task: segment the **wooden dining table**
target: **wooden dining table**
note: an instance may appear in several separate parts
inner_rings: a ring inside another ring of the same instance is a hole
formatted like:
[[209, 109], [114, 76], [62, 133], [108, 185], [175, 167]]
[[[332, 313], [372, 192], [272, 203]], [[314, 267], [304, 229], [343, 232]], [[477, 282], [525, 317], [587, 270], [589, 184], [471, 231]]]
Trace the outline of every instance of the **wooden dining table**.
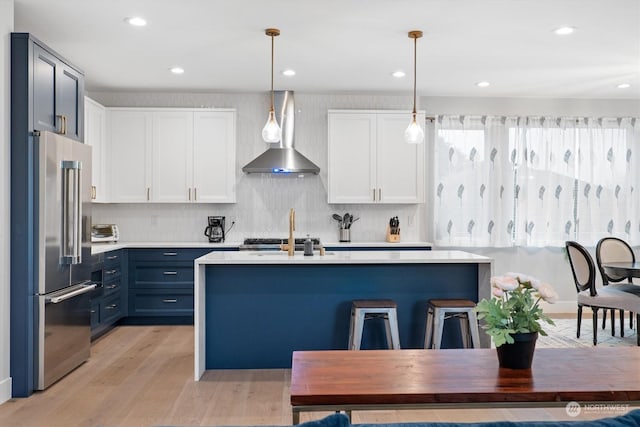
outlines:
[[588, 348], [536, 348], [532, 369], [499, 369], [496, 349], [400, 350], [366, 350], [294, 351], [292, 360], [290, 393], [294, 425], [299, 423], [301, 411], [341, 411], [395, 409], [486, 407], [540, 407], [565, 406], [571, 402], [586, 403], [590, 402], [638, 405], [640, 401], [640, 350], [636, 347], [592, 347]]

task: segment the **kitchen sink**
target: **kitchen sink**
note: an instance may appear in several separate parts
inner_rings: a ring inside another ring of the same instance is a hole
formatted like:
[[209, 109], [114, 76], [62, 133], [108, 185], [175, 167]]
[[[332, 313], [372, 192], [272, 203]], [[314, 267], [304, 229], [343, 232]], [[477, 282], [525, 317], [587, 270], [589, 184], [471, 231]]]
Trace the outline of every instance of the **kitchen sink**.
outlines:
[[[288, 253], [285, 251], [260, 251], [256, 252], [249, 252], [248, 255], [255, 256], [284, 256], [288, 257]], [[324, 256], [328, 256], [335, 255], [335, 252], [325, 252]], [[298, 258], [296, 257], [305, 256], [301, 253], [296, 253], [295, 257]], [[322, 257], [316, 252], [315, 251], [313, 257]]]

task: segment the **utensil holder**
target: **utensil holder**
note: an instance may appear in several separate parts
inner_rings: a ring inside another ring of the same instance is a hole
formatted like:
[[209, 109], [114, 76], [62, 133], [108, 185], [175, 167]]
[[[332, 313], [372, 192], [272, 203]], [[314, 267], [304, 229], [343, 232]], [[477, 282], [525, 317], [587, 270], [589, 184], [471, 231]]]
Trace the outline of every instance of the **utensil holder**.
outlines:
[[343, 228], [339, 229], [339, 242], [350, 242], [350, 229], [341, 229]]

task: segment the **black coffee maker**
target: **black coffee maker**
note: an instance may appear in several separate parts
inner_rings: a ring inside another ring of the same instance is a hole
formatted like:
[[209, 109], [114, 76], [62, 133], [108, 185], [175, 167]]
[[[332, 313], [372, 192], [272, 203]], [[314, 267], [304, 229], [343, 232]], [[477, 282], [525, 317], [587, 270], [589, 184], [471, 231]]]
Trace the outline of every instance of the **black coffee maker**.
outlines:
[[209, 242], [216, 243], [224, 242], [225, 238], [225, 216], [208, 216], [208, 226], [205, 228], [204, 235], [208, 237]]

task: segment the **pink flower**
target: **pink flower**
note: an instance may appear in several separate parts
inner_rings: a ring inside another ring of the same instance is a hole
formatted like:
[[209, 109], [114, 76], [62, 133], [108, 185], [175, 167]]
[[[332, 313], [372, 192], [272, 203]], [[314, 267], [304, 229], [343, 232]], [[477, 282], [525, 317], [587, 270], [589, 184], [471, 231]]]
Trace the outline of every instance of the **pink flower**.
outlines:
[[505, 276], [510, 277], [517, 279], [520, 283], [524, 283], [529, 282], [532, 288], [537, 289], [541, 284], [541, 283], [537, 278], [521, 273], [509, 272], [505, 274]]
[[504, 296], [504, 291], [501, 289], [497, 287], [492, 287], [492, 295], [496, 297], [500, 298]]
[[536, 289], [540, 296], [543, 300], [549, 303], [555, 303], [558, 299], [558, 294], [554, 290], [550, 284], [546, 283], [541, 283]]
[[519, 283], [516, 278], [511, 277], [504, 275], [506, 276], [495, 276], [490, 279], [492, 287], [501, 289], [503, 291], [512, 291], [519, 287]]

